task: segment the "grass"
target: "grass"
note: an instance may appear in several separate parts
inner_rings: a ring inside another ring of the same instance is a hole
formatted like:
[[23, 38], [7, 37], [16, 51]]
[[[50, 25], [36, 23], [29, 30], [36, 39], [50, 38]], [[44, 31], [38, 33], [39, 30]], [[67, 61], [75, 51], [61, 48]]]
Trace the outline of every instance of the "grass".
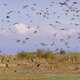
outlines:
[[0, 76], [0, 80], [48, 80], [48, 79], [47, 75], [43, 74], [45, 75], [41, 74], [29, 74], [17, 73], [1, 73]]
[[[38, 50], [35, 52], [20, 52], [15, 55], [11, 55], [13, 56], [9, 55], [8, 56], [6, 55], [0, 55], [0, 65], [1, 65], [3, 65], [3, 67], [1, 66], [0, 67], [0, 80], [80, 80], [80, 74], [79, 76], [80, 72], [80, 53], [74, 52], [70, 52], [66, 53], [65, 51], [60, 51], [59, 53], [55, 54], [53, 52], [49, 51]], [[69, 73], [70, 75], [67, 74]], [[3, 64], [6, 64], [4, 65]]]
[[63, 75], [59, 76], [53, 76], [48, 79], [51, 80], [80, 80], [80, 76], [75, 75], [77, 76], [73, 75], [75, 76], [71, 75]]
[[61, 75], [57, 74], [59, 75], [49, 74], [29, 74], [15, 73], [0, 73], [0, 80], [80, 80], [80, 75]]

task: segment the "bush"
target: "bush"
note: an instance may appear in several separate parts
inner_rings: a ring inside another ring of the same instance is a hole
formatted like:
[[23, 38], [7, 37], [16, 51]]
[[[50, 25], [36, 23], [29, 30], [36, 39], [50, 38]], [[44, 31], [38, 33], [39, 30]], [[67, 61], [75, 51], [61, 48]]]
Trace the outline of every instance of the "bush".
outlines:
[[40, 58], [44, 58], [44, 56], [45, 52], [42, 50], [38, 49], [36, 52], [36, 57]]
[[24, 58], [28, 59], [34, 57], [32, 52], [20, 52], [16, 54], [16, 57], [22, 59], [26, 59]]
[[61, 49], [60, 51], [60, 55], [61, 53], [62, 55], [66, 53], [65, 51]]
[[52, 51], [48, 51], [46, 52], [44, 57], [47, 59], [53, 59], [54, 57], [54, 55]]

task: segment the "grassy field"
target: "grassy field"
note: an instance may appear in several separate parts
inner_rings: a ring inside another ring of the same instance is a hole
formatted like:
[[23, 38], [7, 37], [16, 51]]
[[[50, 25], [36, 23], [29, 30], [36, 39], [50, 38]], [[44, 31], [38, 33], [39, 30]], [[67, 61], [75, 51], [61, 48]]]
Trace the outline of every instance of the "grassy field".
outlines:
[[48, 80], [80, 80], [80, 76], [74, 75], [64, 75], [58, 76], [60, 75], [56, 76], [53, 76], [48, 78]]
[[62, 51], [59, 53], [55, 54], [52, 52], [46, 52], [38, 50], [36, 53], [30, 52], [22, 52], [18, 53], [15, 55], [0, 55], [0, 80], [80, 80], [80, 53], [66, 53], [63, 51]]
[[78, 75], [61, 75], [57, 74], [59, 75], [47, 74], [27, 74], [13, 73], [1, 73], [0, 76], [0, 80], [80, 80], [80, 76]]

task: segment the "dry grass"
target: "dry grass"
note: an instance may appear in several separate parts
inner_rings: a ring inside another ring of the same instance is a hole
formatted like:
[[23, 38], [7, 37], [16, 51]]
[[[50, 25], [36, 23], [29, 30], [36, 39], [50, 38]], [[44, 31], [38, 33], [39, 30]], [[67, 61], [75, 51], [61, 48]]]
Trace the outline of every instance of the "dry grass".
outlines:
[[58, 74], [56, 75], [60, 74], [58, 75], [62, 74], [79, 75], [80, 73], [80, 53], [75, 53], [77, 52], [71, 53], [72, 52], [66, 53], [62, 53], [65, 51], [57, 53], [52, 53], [54, 52], [48, 51], [39, 50], [35, 52], [22, 52], [18, 53], [15, 55], [0, 55], [0, 80], [68, 80], [66, 79], [71, 80], [77, 80], [77, 79], [79, 80], [80, 77], [78, 76], [79, 77], [75, 76], [74, 78], [70, 76], [54, 76], [54, 75]]
[[11, 56], [13, 55], [0, 55], [0, 71], [3, 72], [13, 72], [17, 73], [15, 72], [24, 73], [53, 73], [55, 74], [60, 73], [64, 74], [62, 73], [66, 73], [79, 74], [80, 72], [80, 53], [75, 53], [77, 52], [73, 53], [66, 53], [63, 51], [59, 53], [54, 53], [50, 51], [37, 50], [36, 52], [24, 52], [16, 53], [18, 54]]

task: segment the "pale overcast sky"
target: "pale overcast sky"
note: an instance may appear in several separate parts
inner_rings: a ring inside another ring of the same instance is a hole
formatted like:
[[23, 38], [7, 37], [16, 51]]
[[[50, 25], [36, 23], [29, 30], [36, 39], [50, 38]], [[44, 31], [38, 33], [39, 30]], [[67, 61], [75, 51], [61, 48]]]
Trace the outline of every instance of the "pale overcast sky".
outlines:
[[[14, 53], [18, 51], [32, 51], [38, 49], [49, 49], [55, 51], [58, 49], [60, 50], [62, 48], [67, 51], [80, 51], [80, 16], [80, 0], [0, 0], [0, 51], [7, 53]], [[31, 39], [26, 40], [27, 37]], [[20, 42], [17, 42], [17, 40], [20, 40]]]

